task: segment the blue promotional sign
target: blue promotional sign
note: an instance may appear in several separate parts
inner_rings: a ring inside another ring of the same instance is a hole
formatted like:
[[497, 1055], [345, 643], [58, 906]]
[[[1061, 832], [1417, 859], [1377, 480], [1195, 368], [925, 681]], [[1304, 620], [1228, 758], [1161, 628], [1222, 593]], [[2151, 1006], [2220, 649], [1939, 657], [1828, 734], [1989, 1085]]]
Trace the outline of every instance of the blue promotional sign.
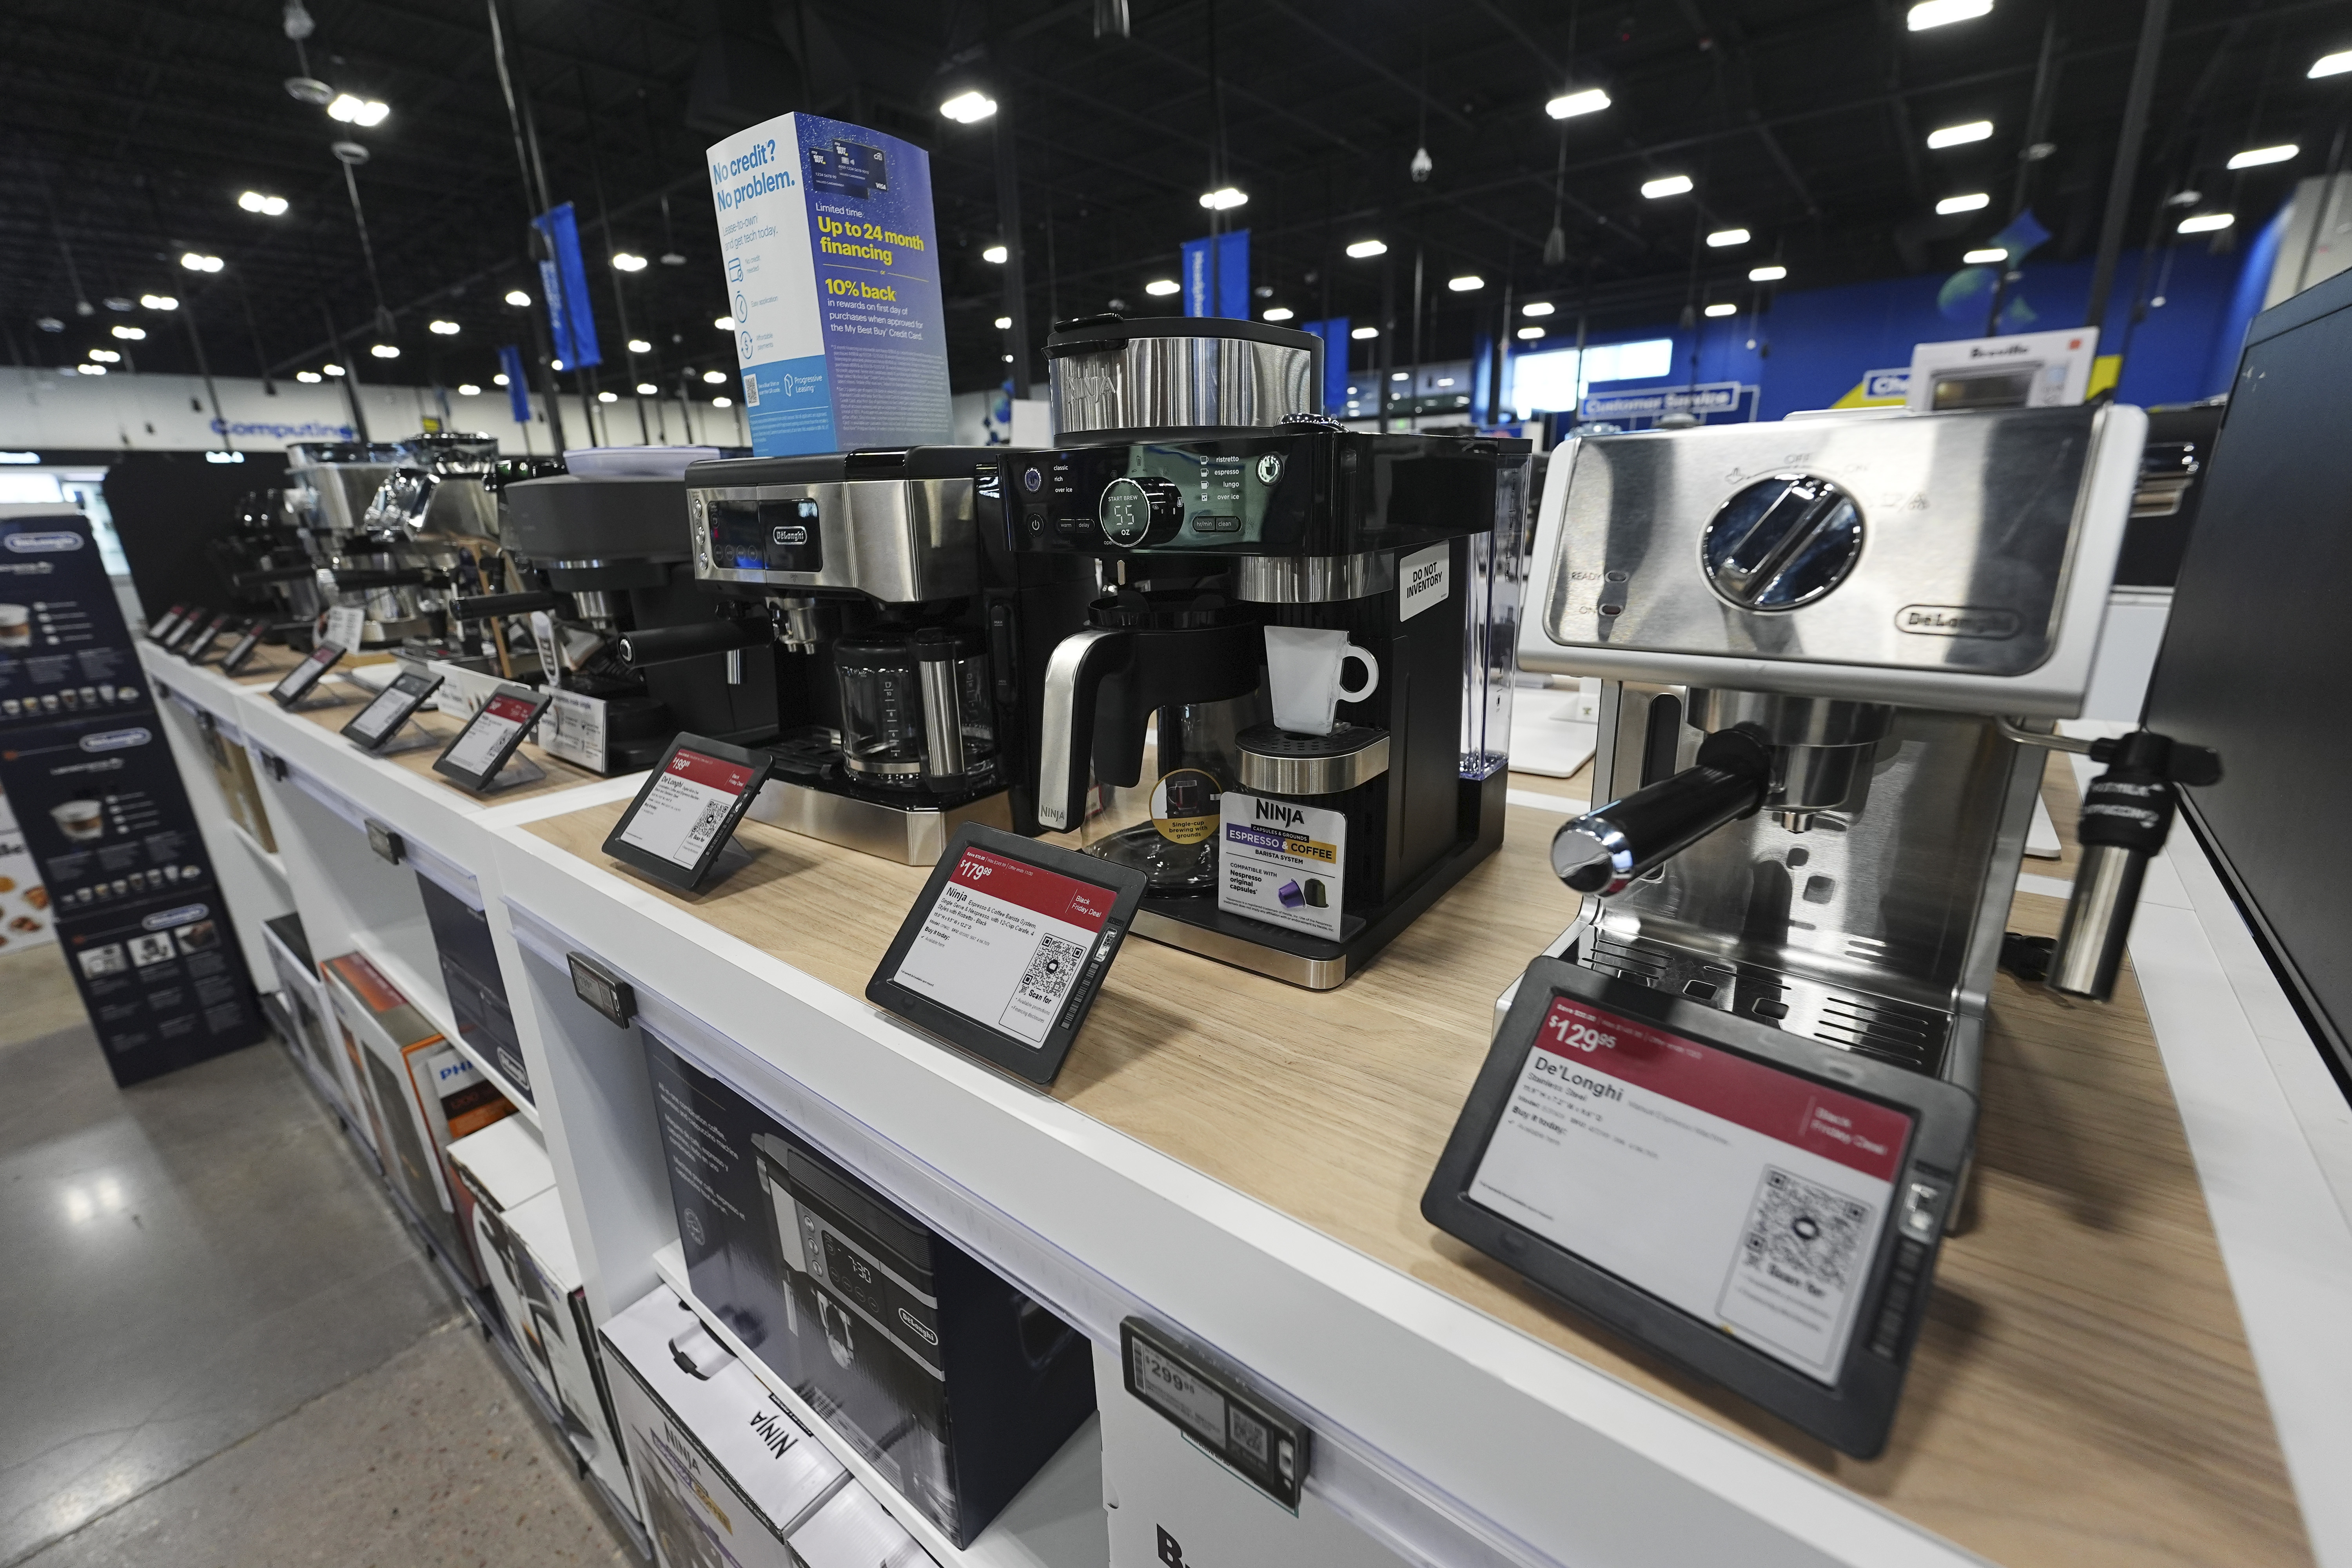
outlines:
[[507, 389], [512, 416], [516, 423], [528, 426], [531, 421], [532, 414], [523, 358], [518, 345], [504, 345], [499, 351], [500, 368], [507, 379]]
[[1182, 289], [1187, 317], [1212, 316], [1244, 320], [1249, 316], [1249, 230], [1244, 229], [1215, 237], [1186, 241], [1182, 247]]
[[573, 205], [567, 201], [532, 221], [548, 237], [554, 258], [541, 263], [541, 277], [556, 342], [557, 356], [564, 361], [567, 369], [601, 364], [601, 357]]
[[1322, 408], [1327, 415], [1345, 407], [1347, 397], [1351, 326], [1350, 318], [1342, 317], [1300, 324], [1302, 330], [1321, 339], [1324, 344]]
[[711, 147], [707, 153], [746, 416], [755, 455], [766, 457], [948, 442], [953, 431], [929, 157], [920, 147], [879, 132], [811, 114], [781, 116]]

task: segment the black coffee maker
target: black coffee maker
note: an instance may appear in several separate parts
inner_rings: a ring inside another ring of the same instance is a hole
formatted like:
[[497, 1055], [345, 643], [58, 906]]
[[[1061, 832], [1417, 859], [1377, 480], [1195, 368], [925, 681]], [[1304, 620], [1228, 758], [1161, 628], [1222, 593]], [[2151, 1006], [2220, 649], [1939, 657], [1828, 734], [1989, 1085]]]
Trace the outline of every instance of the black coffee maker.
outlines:
[[[1511, 648], [1515, 640], [1528, 447], [1520, 441], [1349, 432], [1312, 408], [1322, 344], [1312, 336], [1245, 321], [1091, 319], [1058, 324], [1049, 342], [1059, 446], [1007, 455], [1000, 489], [982, 489], [982, 526], [1002, 529], [1016, 553], [1093, 560], [1105, 589], [1051, 647], [1035, 752], [1040, 826], [1080, 835], [1088, 852], [1145, 869], [1149, 888], [1136, 932], [1314, 989], [1336, 987], [1501, 842]], [[1374, 669], [1370, 684], [1326, 697], [1318, 720], [1280, 728], [1276, 710], [1295, 675], [1268, 671], [1269, 629], [1288, 647], [1352, 647]]]

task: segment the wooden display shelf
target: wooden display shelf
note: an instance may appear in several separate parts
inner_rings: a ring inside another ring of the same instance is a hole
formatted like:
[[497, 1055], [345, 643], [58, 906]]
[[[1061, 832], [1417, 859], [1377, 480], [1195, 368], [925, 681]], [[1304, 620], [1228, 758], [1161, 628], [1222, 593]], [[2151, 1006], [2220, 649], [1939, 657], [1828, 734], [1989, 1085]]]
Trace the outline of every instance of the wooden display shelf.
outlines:
[[[1849, 1459], [1566, 1310], [1424, 1222], [1418, 1200], [1486, 1049], [1495, 997], [1576, 913], [1544, 858], [1559, 812], [1513, 805], [1503, 847], [1341, 989], [1312, 994], [1143, 940], [1127, 943], [1051, 1095], [1072, 1107], [1457, 1300], [1989, 1558], [2013, 1564], [2308, 1563], [2310, 1550], [2174, 1101], [2132, 976], [2109, 1006], [2078, 1005], [2001, 976], [1985, 1049], [1972, 1228], [1949, 1241], [1888, 1451], [1870, 1463]], [[685, 897], [632, 877], [631, 885], [858, 997], [926, 874], [748, 821], [737, 835], [754, 859], [710, 893]], [[540, 821], [523, 830], [624, 876], [599, 850], [623, 807], [605, 804]], [[2054, 899], [2021, 893], [2011, 926], [2050, 935], [2063, 909]], [[2075, 805], [2063, 770], [2052, 770], [2053, 817], [2070, 834]], [[1513, 778], [1512, 785], [1562, 797], [1584, 782]]]
[[[381, 755], [376, 759], [440, 786], [460, 800], [487, 806], [501, 805], [603, 781], [604, 776], [561, 760], [529, 740], [519, 745], [516, 754], [538, 765], [545, 774], [541, 779], [476, 795], [432, 768], [434, 761], [464, 727], [458, 719], [429, 709], [416, 713], [411, 722], [440, 742], [434, 748], [422, 747]], [[336, 736], [372, 697], [362, 687], [352, 700], [335, 707], [300, 709], [291, 715]]]

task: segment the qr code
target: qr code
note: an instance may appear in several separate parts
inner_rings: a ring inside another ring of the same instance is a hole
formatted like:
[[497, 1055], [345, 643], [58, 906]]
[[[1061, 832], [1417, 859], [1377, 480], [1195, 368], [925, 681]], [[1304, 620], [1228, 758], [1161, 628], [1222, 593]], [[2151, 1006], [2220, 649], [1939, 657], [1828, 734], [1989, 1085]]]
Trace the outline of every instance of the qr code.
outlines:
[[1748, 1267], [1764, 1270], [1787, 1282], [1811, 1286], [1826, 1294], [1843, 1293], [1853, 1283], [1857, 1256], [1873, 1231], [1874, 1207], [1852, 1197], [1777, 1168], [1768, 1167], [1743, 1236], [1743, 1260]]
[[743, 387], [745, 406], [757, 407], [760, 403], [760, 390], [757, 376], [748, 374], [741, 377]]
[[707, 804], [686, 837], [685, 847], [698, 849], [715, 835], [725, 815], [725, 805], [722, 802], [713, 801]]
[[1019, 993], [1048, 1010], [1057, 1005], [1074, 982], [1086, 950], [1082, 945], [1047, 933], [1041, 933], [1038, 943], [1031, 955], [1019, 983]]

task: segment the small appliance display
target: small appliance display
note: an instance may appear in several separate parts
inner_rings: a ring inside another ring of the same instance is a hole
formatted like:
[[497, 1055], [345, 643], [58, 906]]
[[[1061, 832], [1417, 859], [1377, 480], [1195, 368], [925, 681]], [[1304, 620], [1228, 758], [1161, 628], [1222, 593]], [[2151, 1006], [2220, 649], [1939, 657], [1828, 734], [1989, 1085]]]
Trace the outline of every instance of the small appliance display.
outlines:
[[545, 776], [542, 770], [517, 757], [517, 750], [539, 724], [553, 699], [553, 694], [511, 684], [501, 684], [484, 702], [432, 765], [436, 770], [477, 793], [486, 793], [503, 784], [521, 783]]
[[697, 1298], [960, 1548], [968, 1545], [1094, 1410], [1092, 1363], [1087, 1341], [1060, 1319], [646, 1030], [646, 1051], [688, 1272]]
[[[331, 642], [322, 642], [304, 659], [271, 688], [269, 695], [282, 708], [291, 710], [307, 702], [320, 680], [344, 655], [344, 647]], [[318, 705], [334, 705], [341, 700], [329, 695]]]
[[1422, 1202], [1423, 1216], [1612, 1327], [1726, 1385], [1843, 1451], [1867, 1459], [1883, 1449], [1928, 1295], [1937, 1249], [1969, 1155], [1977, 1109], [1971, 1094], [1941, 1080], [1565, 961], [1540, 959], [1528, 971]]
[[341, 734], [370, 752], [411, 749], [411, 745], [429, 743], [430, 736], [402, 745], [393, 744], [417, 711], [444, 683], [440, 676], [405, 670], [394, 676], [358, 714], [342, 726]]
[[734, 831], [768, 777], [773, 760], [769, 756], [698, 736], [678, 735], [604, 842], [604, 852], [649, 877], [688, 891], [700, 890], [731, 845]]
[[1066, 1058], [1143, 898], [1147, 880], [1140, 870], [968, 823], [951, 839], [867, 986], [867, 999], [948, 1041], [1035, 1082], [1051, 1083]]

